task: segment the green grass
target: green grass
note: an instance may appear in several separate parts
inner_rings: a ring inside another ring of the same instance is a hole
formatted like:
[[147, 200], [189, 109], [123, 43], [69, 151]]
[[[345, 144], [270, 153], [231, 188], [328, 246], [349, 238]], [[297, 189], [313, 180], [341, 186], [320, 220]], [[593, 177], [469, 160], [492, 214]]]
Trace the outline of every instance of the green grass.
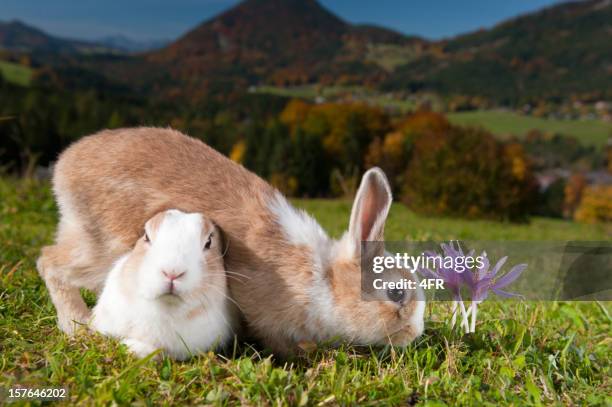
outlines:
[[[54, 311], [43, 283], [36, 273], [34, 264], [41, 246], [51, 241], [56, 223], [56, 212], [47, 183], [0, 180], [0, 389], [20, 384], [30, 386], [65, 386], [69, 388], [71, 403], [92, 404], [191, 405], [195, 404], [302, 405], [407, 404], [440, 405], [519, 405], [554, 404], [608, 405], [612, 404], [610, 372], [611, 349], [609, 304], [589, 303], [484, 303], [477, 334], [463, 336], [449, 330], [443, 321], [448, 314], [447, 305], [428, 304], [426, 334], [406, 349], [344, 347], [332, 350], [320, 350], [305, 357], [288, 362], [275, 360], [256, 346], [240, 345], [226, 355], [202, 354], [188, 362], [137, 360], [115, 341], [95, 335], [83, 335], [70, 340], [55, 327]], [[596, 239], [610, 237], [605, 228], [539, 219], [522, 226], [485, 222], [422, 218], [411, 213], [401, 206], [394, 206], [387, 228], [389, 239], [416, 238], [420, 239], [465, 237], [484, 239]], [[346, 226], [350, 205], [346, 201], [297, 201], [313, 213], [332, 234], [339, 235]]]
[[[528, 224], [501, 223], [493, 221], [427, 217], [420, 216], [410, 211], [403, 204], [395, 203], [392, 208], [385, 229], [385, 240], [411, 240], [415, 241], [428, 240], [443, 240], [458, 239], [487, 241], [488, 240], [513, 240], [517, 241], [536, 240], [542, 241], [547, 240], [556, 241], [571, 240], [609, 240], [612, 235], [612, 225], [607, 224], [590, 225], [548, 218], [532, 218]], [[353, 202], [338, 200], [294, 200], [296, 205], [305, 209], [317, 218], [332, 236], [339, 237], [348, 227], [348, 216]]]
[[598, 147], [604, 146], [612, 135], [612, 124], [599, 120], [554, 120], [522, 115], [513, 112], [499, 111], [471, 111], [467, 112], [450, 113], [448, 116], [450, 121], [456, 124], [462, 125], [481, 126], [495, 134], [500, 136], [515, 135], [519, 137], [534, 129], [576, 137], [583, 145], [592, 145]]
[[0, 61], [0, 75], [7, 81], [18, 85], [25, 86], [29, 86], [32, 77], [33, 71], [31, 68], [18, 64], [4, 61]]
[[384, 69], [391, 72], [395, 70], [398, 67], [409, 63], [419, 57], [420, 53], [414, 48], [401, 45], [387, 44], [369, 44], [366, 59], [370, 62], [374, 63], [380, 66]]

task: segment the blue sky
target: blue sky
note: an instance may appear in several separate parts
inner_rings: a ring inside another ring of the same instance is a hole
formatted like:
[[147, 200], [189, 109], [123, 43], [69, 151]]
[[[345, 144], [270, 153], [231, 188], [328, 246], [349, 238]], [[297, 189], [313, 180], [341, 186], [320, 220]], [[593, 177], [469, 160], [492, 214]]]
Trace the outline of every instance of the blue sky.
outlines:
[[[236, 0], [8, 0], [2, 0], [0, 20], [19, 19], [36, 26], [52, 34], [71, 38], [93, 39], [109, 35], [121, 34], [136, 39], [171, 39], [179, 36], [199, 23], [236, 4]], [[558, 2], [558, 0], [432, 0], [425, 1], [405, 0], [319, 0], [323, 5], [347, 21], [358, 23], [372, 23], [395, 29], [406, 34], [416, 34], [433, 40], [491, 26], [505, 19], [541, 8]]]

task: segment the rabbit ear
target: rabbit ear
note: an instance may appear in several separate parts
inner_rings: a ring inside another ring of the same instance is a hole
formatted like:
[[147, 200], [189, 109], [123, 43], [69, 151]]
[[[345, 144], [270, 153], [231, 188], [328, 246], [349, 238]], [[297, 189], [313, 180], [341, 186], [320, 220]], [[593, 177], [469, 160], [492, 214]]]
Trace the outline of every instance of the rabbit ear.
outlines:
[[151, 238], [155, 238], [157, 232], [167, 213], [167, 211], [163, 211], [156, 214], [146, 222], [144, 227], [145, 231], [149, 236]]
[[220, 251], [223, 257], [226, 254], [229, 247], [229, 241], [223, 230], [217, 224], [213, 222], [214, 228], [215, 233], [220, 244], [219, 245]]
[[384, 226], [392, 201], [392, 195], [388, 180], [384, 173], [380, 168], [374, 167], [366, 172], [363, 177], [353, 205], [349, 227], [349, 234], [356, 242], [367, 241], [379, 241], [383, 240], [384, 232]]

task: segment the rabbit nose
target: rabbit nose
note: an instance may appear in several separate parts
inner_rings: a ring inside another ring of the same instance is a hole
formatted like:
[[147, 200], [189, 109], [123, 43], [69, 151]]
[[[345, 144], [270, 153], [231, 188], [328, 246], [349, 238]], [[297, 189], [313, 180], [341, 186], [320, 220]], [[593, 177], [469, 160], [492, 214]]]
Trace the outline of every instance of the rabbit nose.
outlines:
[[178, 279], [185, 274], [185, 272], [167, 271], [162, 271], [163, 275], [171, 281], [171, 282], [177, 279]]

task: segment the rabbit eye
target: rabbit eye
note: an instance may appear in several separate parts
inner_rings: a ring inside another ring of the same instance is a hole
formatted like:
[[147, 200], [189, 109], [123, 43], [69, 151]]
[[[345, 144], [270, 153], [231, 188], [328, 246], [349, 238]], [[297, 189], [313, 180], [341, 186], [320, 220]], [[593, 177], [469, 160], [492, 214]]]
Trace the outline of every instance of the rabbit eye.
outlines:
[[212, 238], [213, 234], [209, 235], [208, 239], [204, 247], [205, 250], [210, 249], [212, 242]]
[[145, 231], [144, 237], [144, 241], [148, 243], [150, 243], [150, 239], [147, 233]]
[[405, 296], [405, 291], [400, 289], [388, 289], [387, 292], [387, 296], [391, 301], [399, 303], [402, 302]]

